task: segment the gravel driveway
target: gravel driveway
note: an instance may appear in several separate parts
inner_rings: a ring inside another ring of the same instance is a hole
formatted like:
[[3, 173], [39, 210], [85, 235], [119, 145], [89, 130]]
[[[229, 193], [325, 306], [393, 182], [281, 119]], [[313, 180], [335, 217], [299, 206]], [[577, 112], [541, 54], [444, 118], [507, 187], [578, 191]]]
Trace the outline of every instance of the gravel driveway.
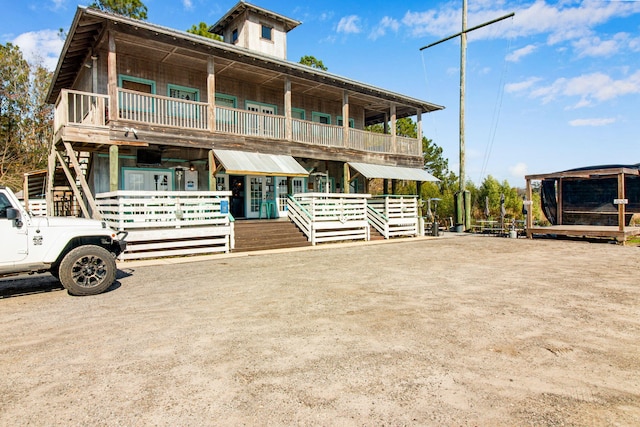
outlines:
[[0, 394], [0, 425], [85, 426], [330, 425], [348, 426], [381, 425], [531, 426], [640, 425], [640, 249], [608, 244], [470, 236], [432, 239], [401, 239], [381, 244], [326, 245], [310, 250], [256, 254], [232, 257], [219, 255], [188, 262], [121, 264], [117, 283], [106, 293], [91, 297], [71, 297], [49, 276], [0, 281]]

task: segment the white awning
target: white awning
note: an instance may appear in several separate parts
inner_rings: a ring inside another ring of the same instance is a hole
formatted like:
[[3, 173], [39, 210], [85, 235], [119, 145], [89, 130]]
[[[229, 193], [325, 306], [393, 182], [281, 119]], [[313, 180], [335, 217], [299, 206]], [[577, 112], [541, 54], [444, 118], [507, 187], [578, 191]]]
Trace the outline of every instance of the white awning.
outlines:
[[414, 181], [429, 182], [438, 182], [440, 180], [422, 169], [416, 168], [403, 167], [380, 165], [362, 163], [348, 162], [349, 165], [364, 176], [371, 179], [376, 178]]
[[220, 150], [214, 149], [214, 154], [224, 169], [227, 174], [246, 175], [291, 176], [308, 176], [309, 174], [292, 156], [267, 154], [227, 150]]

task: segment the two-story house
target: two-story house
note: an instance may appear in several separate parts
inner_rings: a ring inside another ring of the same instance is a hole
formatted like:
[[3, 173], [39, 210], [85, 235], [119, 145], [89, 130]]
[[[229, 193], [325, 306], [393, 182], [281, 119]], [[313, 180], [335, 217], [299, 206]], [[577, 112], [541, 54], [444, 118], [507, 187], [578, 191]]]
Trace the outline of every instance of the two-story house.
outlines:
[[[56, 189], [65, 189], [57, 180], [64, 170], [70, 198], [75, 198], [85, 215], [98, 216], [95, 194], [119, 191], [230, 191], [230, 211], [235, 218], [260, 218], [263, 200], [272, 200], [278, 215], [286, 214], [287, 196], [306, 192], [367, 193], [370, 179], [426, 181], [436, 180], [423, 169], [422, 144], [422, 115], [444, 107], [287, 60], [287, 34], [301, 22], [241, 1], [209, 29], [224, 39], [220, 41], [89, 8], [78, 7], [63, 48], [47, 99], [55, 105], [54, 141], [50, 158], [48, 195], [51, 202]], [[418, 139], [395, 135], [396, 119], [415, 116], [418, 124]], [[384, 124], [387, 134], [364, 131], [366, 125]]]

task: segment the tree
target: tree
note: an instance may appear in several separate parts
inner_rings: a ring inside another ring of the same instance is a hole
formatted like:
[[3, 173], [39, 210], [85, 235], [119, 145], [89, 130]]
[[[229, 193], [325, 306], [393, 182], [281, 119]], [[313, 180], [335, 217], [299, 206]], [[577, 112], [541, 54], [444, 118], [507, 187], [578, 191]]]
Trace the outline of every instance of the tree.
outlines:
[[[443, 154], [443, 149], [437, 145], [430, 139], [422, 136], [422, 150], [424, 161], [424, 168], [441, 181], [436, 183], [430, 182], [422, 183], [420, 198], [424, 200], [435, 198], [439, 199], [437, 215], [441, 218], [446, 218], [453, 216], [454, 206], [454, 195], [458, 187], [458, 177], [448, 167], [448, 161]], [[410, 118], [401, 118], [396, 121], [396, 135], [411, 138], [417, 138], [417, 123]], [[416, 194], [415, 182], [407, 182], [398, 186], [396, 190], [400, 194]], [[365, 127], [368, 132], [384, 133], [384, 125], [379, 123]]]
[[200, 22], [199, 24], [195, 25], [195, 24], [190, 28], [186, 30], [189, 33], [194, 34], [212, 39], [222, 41], [222, 37], [217, 34], [212, 33], [208, 31], [210, 26], [204, 22]]
[[25, 60], [19, 48], [11, 43], [5, 45], [0, 45], [0, 184], [16, 189], [21, 188], [23, 173], [45, 167], [52, 129], [53, 113], [53, 106], [46, 104], [45, 99], [52, 74], [39, 64], [31, 65]]
[[328, 69], [323, 63], [321, 60], [319, 60], [313, 56], [306, 55], [308, 56], [302, 56], [299, 62], [301, 64], [309, 66], [313, 68], [319, 69], [323, 71], [327, 71]]
[[147, 8], [141, 0], [96, 0], [88, 7], [104, 11], [127, 16], [136, 19], [143, 20], [147, 20]]

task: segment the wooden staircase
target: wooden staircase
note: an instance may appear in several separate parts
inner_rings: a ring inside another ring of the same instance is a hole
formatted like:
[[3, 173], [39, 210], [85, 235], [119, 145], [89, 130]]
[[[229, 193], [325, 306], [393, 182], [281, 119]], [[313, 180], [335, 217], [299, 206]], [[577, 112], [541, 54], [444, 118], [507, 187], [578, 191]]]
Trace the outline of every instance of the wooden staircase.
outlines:
[[236, 220], [234, 225], [235, 229], [235, 248], [232, 252], [242, 252], [275, 249], [311, 246], [307, 238], [292, 222], [287, 219], [281, 219], [277, 220]]
[[376, 227], [370, 226], [370, 241], [380, 240], [384, 240], [384, 236], [375, 228]]
[[[280, 219], [276, 220], [235, 220], [235, 248], [232, 252], [243, 252], [274, 249], [290, 248], [312, 246], [307, 238], [292, 222], [287, 219]], [[384, 240], [384, 237], [373, 227], [370, 228], [370, 240]]]

